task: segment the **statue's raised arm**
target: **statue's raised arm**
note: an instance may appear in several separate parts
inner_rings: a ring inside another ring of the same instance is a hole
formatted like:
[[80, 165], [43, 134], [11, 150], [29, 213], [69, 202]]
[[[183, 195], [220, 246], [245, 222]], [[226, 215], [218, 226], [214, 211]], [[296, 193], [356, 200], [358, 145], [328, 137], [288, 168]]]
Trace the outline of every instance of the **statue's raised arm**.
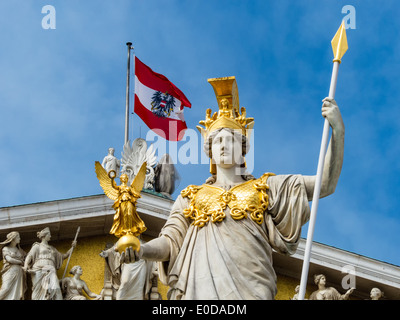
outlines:
[[[335, 190], [341, 172], [343, 160], [344, 148], [344, 140], [345, 128], [339, 108], [335, 100], [330, 98], [324, 98], [322, 106], [322, 116], [327, 119], [332, 129], [332, 133], [330, 142], [327, 151], [324, 164], [321, 185], [320, 198], [331, 195]], [[304, 176], [305, 184], [309, 201], [312, 200], [316, 178], [316, 176]]]

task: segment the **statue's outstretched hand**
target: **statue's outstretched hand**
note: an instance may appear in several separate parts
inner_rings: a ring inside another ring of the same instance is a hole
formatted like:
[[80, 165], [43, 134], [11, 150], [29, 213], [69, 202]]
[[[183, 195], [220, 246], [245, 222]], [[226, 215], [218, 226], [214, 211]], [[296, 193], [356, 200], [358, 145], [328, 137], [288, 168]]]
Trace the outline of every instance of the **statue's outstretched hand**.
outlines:
[[132, 247], [127, 247], [121, 254], [120, 259], [120, 263], [133, 263], [139, 260], [140, 260], [139, 253], [139, 252], [135, 250], [134, 251]]

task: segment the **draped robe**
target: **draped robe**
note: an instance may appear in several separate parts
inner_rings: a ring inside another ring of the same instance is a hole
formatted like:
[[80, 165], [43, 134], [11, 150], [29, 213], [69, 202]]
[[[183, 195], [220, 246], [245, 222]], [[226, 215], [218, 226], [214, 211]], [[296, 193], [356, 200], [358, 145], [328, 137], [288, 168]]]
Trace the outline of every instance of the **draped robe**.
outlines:
[[191, 219], [184, 216], [183, 212], [190, 204], [189, 198], [180, 195], [174, 204], [169, 217], [160, 234], [168, 239], [170, 254], [168, 261], [159, 262], [159, 275], [162, 282], [170, 287], [168, 294], [168, 299], [211, 300], [230, 300], [241, 299], [250, 300], [254, 299], [273, 300], [276, 294], [276, 276], [272, 262], [272, 249], [283, 254], [293, 254], [297, 247], [301, 232], [301, 226], [309, 220], [309, 205], [303, 178], [299, 175], [280, 175], [269, 177], [267, 181], [268, 187], [268, 207], [264, 213], [264, 218], [261, 225], [248, 216], [238, 220], [232, 218], [229, 206], [224, 209], [225, 218], [216, 222], [208, 221], [202, 228], [193, 224]]
[[57, 249], [52, 246], [36, 242], [33, 244], [31, 249], [27, 256], [26, 260], [31, 261], [29, 267], [31, 268], [32, 288], [32, 300], [63, 300], [59, 280], [57, 276], [57, 271], [62, 266], [63, 260], [63, 256]]
[[[26, 281], [26, 276], [24, 270], [22, 269], [25, 256], [25, 251], [24, 253], [22, 249], [18, 249], [14, 251], [7, 246], [2, 248], [3, 262], [3, 267], [1, 271], [2, 277], [2, 283], [0, 291], [0, 300], [23, 300], [27, 288]], [[15, 264], [10, 262], [5, 258], [8, 256], [16, 260], [21, 261], [21, 264]]]

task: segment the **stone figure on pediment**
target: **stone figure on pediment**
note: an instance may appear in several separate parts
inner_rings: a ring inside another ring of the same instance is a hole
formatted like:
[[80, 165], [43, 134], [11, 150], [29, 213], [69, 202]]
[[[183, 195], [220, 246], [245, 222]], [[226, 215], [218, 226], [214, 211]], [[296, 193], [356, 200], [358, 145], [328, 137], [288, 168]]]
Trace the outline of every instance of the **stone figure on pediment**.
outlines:
[[372, 288], [370, 292], [370, 296], [371, 300], [379, 300], [384, 297], [384, 292], [382, 292], [379, 288], [375, 287], [373, 288]]
[[16, 231], [12, 231], [6, 235], [6, 240], [0, 243], [3, 260], [3, 267], [1, 271], [2, 277], [2, 283], [0, 291], [0, 300], [23, 300], [27, 288], [25, 271], [24, 266], [24, 261], [26, 254], [20, 247], [20, 234]]
[[87, 300], [86, 295], [91, 298], [95, 300], [101, 300], [101, 295], [96, 294], [91, 291], [85, 281], [80, 278], [83, 272], [82, 268], [78, 264], [77, 266], [72, 267], [69, 273], [73, 275], [73, 277], [66, 277], [61, 280], [61, 287], [63, 294], [65, 300]]
[[108, 174], [110, 171], [114, 171], [116, 176], [119, 176], [120, 170], [120, 160], [114, 156], [115, 149], [114, 148], [110, 148], [109, 147], [107, 156], [105, 156], [102, 162], [102, 165], [105, 170], [106, 170]]
[[155, 170], [155, 183], [154, 187], [155, 191], [160, 193], [170, 198], [175, 190], [177, 183], [180, 179], [180, 176], [174, 164], [170, 155], [168, 154], [164, 154], [158, 163], [155, 167], [154, 172]]
[[146, 162], [146, 173], [144, 185], [144, 189], [148, 189], [153, 190], [154, 188], [155, 177], [154, 168], [157, 162], [157, 158], [155, 155], [155, 151], [153, 145], [147, 146], [147, 141], [141, 138], [136, 138], [130, 146], [130, 141], [127, 141], [124, 145], [122, 155], [121, 163], [122, 167], [120, 172], [128, 176], [128, 184], [132, 183], [132, 182], [138, 173], [140, 169], [142, 164]]
[[[299, 293], [300, 289], [300, 285], [297, 285], [295, 288], [295, 293], [291, 299], [292, 300], [298, 300]], [[305, 300], [307, 300], [306, 298]]]
[[142, 260], [132, 263], [129, 258], [125, 259], [126, 251], [121, 254], [120, 258], [121, 264], [121, 283], [116, 296], [116, 300], [149, 300], [150, 296], [149, 295], [151, 291], [153, 284], [152, 280], [154, 276], [153, 271], [155, 267], [155, 263], [151, 261]]
[[54, 247], [49, 244], [51, 237], [50, 229], [47, 227], [37, 233], [37, 237], [42, 241], [33, 244], [25, 259], [24, 268], [30, 273], [32, 280], [32, 300], [63, 300], [63, 298], [57, 274], [57, 270], [61, 267], [63, 262], [70, 254], [76, 245], [76, 241], [73, 241], [70, 249], [65, 254], [61, 253]]
[[348, 300], [349, 296], [353, 293], [354, 289], [354, 288], [349, 289], [345, 294], [341, 294], [338, 290], [333, 287], [327, 287], [326, 284], [326, 279], [325, 275], [321, 274], [317, 274], [319, 275], [314, 275], [314, 283], [318, 286], [318, 290], [312, 292], [309, 298], [309, 300]]
[[105, 259], [107, 268], [112, 279], [110, 279], [114, 292], [112, 297], [116, 300], [149, 300], [152, 287], [154, 285], [153, 280], [156, 275], [154, 272], [155, 266], [154, 262], [142, 260], [137, 262], [132, 262], [130, 258], [126, 256], [126, 252], [119, 253], [115, 245], [103, 251], [99, 255]]

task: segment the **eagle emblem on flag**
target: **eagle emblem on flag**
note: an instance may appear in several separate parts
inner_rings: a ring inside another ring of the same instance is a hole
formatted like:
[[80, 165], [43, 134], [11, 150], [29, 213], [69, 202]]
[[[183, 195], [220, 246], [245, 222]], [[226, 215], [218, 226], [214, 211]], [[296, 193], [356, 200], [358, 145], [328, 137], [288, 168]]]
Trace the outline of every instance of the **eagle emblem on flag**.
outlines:
[[167, 93], [168, 92], [162, 93], [161, 91], [157, 91], [153, 94], [152, 99], [151, 106], [151, 110], [156, 116], [164, 118], [169, 117], [175, 106], [175, 98], [171, 95]]

